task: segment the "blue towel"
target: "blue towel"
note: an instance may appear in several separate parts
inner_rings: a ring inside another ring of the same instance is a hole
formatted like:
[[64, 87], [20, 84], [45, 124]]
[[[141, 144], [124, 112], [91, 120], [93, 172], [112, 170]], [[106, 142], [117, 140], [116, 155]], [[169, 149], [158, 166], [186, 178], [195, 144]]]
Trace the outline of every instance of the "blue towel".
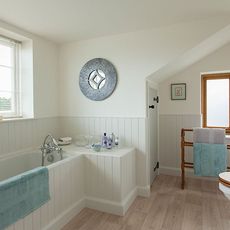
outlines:
[[195, 175], [202, 176], [211, 176], [218, 177], [219, 173], [226, 171], [227, 165], [227, 150], [226, 145], [222, 144], [214, 144], [198, 143], [194, 143], [193, 151], [194, 163], [194, 169]]
[[14, 223], [21, 218], [23, 218], [27, 215], [32, 212], [36, 209], [40, 207], [50, 199], [49, 188], [49, 180], [48, 169], [45, 167], [39, 167], [34, 169], [18, 175], [5, 180], [0, 182], [0, 230], [1, 230]]

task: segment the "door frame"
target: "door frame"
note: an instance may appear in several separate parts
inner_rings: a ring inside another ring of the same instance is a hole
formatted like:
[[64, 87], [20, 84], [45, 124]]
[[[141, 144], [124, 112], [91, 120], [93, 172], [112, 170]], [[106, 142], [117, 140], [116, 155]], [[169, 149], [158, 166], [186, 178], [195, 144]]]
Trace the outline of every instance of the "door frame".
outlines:
[[[153, 82], [147, 80], [146, 83], [146, 121], [146, 137], [147, 154], [146, 163], [146, 167], [147, 173], [146, 171], [148, 183], [151, 187], [150, 176], [150, 138], [150, 132], [149, 117], [149, 113], [148, 115], [149, 110], [148, 106], [152, 103], [152, 101], [150, 102], [148, 97], [149, 91], [150, 88], [156, 90], [158, 95], [159, 95], [159, 87], [157, 83]], [[160, 105], [158, 102], [157, 117], [157, 160], [159, 163], [159, 109]], [[159, 169], [157, 169], [157, 175], [159, 175]]]

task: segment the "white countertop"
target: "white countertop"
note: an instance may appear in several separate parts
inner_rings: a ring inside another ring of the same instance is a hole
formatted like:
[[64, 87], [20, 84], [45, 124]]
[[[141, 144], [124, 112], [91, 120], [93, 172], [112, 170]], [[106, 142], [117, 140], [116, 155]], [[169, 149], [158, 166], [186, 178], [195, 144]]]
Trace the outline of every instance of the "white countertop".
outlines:
[[97, 152], [92, 149], [93, 148], [79, 147], [73, 144], [70, 145], [62, 146], [63, 152], [64, 150], [63, 154], [71, 157], [72, 156], [81, 154], [88, 155], [96, 155], [107, 156], [120, 157], [130, 152], [135, 150], [135, 148], [133, 147], [115, 147], [111, 149], [107, 149], [101, 148], [101, 151]]

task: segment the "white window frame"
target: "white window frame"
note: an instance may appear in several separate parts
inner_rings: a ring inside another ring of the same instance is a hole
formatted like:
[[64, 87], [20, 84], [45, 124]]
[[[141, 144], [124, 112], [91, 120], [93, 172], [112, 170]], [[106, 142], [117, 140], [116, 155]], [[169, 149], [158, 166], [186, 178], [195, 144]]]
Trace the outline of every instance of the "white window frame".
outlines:
[[13, 74], [13, 79], [11, 92], [12, 94], [11, 109], [12, 107], [11, 111], [0, 111], [0, 115], [4, 118], [18, 118], [22, 117], [21, 112], [21, 67], [20, 63], [21, 57], [21, 42], [4, 36], [0, 34], [0, 44], [13, 48], [13, 65], [12, 69], [14, 69]]

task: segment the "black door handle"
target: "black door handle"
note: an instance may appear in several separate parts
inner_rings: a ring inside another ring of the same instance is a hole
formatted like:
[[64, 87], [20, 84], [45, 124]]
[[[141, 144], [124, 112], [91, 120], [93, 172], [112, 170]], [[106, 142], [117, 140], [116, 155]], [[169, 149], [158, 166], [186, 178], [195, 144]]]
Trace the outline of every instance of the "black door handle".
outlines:
[[149, 108], [154, 109], [154, 105], [150, 105]]

